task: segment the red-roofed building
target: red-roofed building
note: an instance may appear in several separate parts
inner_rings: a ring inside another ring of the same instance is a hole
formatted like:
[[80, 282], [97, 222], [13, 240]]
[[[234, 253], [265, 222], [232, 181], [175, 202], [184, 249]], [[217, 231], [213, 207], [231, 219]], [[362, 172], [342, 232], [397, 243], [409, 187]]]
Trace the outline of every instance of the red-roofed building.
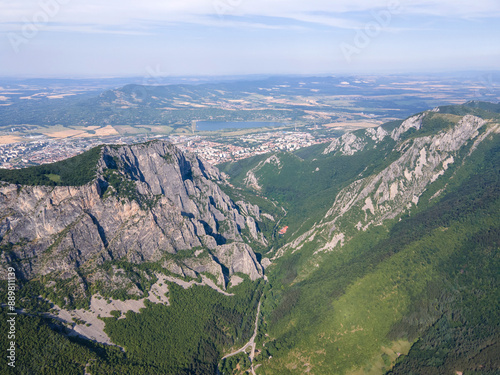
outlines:
[[287, 232], [288, 226], [283, 227], [282, 229], [280, 229], [278, 233], [281, 235], [285, 234]]

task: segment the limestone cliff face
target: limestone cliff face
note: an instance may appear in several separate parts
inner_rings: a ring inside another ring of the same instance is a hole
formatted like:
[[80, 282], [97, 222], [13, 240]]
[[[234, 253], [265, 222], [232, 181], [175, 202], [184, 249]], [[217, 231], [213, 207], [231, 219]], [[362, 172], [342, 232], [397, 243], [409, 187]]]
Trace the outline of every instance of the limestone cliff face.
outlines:
[[173, 255], [195, 248], [206, 251], [209, 256], [186, 260], [170, 267], [172, 272], [195, 275], [199, 272], [209, 272], [219, 277], [222, 285], [233, 272], [242, 272], [254, 279], [262, 276], [262, 269], [250, 247], [244, 243], [241, 232], [245, 227], [255, 240], [265, 243], [256, 223], [260, 214], [258, 207], [242, 205], [243, 210], [218, 187], [221, 177], [218, 170], [193, 155], [185, 155], [169, 143], [157, 141], [133, 146], [107, 146], [103, 148], [95, 180], [83, 186], [71, 187], [23, 186], [4, 184], [0, 187], [0, 244], [11, 248], [1, 253], [1, 266], [15, 263], [19, 276], [29, 279], [42, 275], [53, 274], [66, 278], [76, 276], [79, 268], [90, 269], [109, 260], [125, 260], [132, 263], [160, 262]]
[[[343, 245], [359, 231], [366, 230], [370, 226], [382, 224], [385, 220], [397, 218], [417, 205], [423, 193], [453, 165], [464, 163], [466, 159], [489, 135], [500, 132], [500, 124], [471, 115], [467, 115], [457, 119], [455, 124], [430, 135], [419, 135], [418, 130], [422, 129], [423, 120], [432, 112], [426, 112], [409, 118], [390, 133], [381, 128], [367, 130], [365, 134], [347, 134], [333, 142], [323, 153], [335, 152], [345, 155], [352, 155], [354, 150], [361, 152], [364, 147], [374, 147], [389, 135], [396, 143], [391, 153], [395, 160], [377, 173], [356, 180], [340, 191], [331, 207], [323, 219], [311, 229], [281, 249], [276, 256], [280, 256], [287, 250], [298, 251], [307, 242], [318, 242], [318, 252], [332, 250]], [[416, 130], [411, 137], [405, 137], [405, 133], [412, 129]], [[368, 136], [375, 143], [368, 146]], [[440, 194], [440, 189], [434, 195], [431, 200]], [[327, 240], [319, 241], [319, 237]]]
[[345, 133], [342, 137], [334, 139], [330, 145], [324, 150], [323, 154], [336, 153], [338, 152], [343, 155], [352, 155], [359, 151], [362, 151], [365, 147], [367, 143], [361, 138], [352, 133]]
[[[357, 181], [341, 191], [337, 197], [335, 203], [326, 216], [337, 220], [356, 206], [362, 211], [365, 217], [359, 224], [364, 227], [368, 224], [379, 223], [386, 219], [391, 219], [397, 216], [405, 209], [417, 204], [420, 196], [426, 188], [447, 170], [449, 166], [455, 162], [455, 152], [461, 149], [467, 141], [475, 139], [479, 134], [478, 130], [485, 125], [486, 121], [475, 116], [465, 116], [452, 128], [436, 135], [419, 137], [402, 142], [397, 145], [396, 150], [401, 156], [378, 174]], [[398, 138], [420, 120], [421, 123], [421, 115], [406, 121], [398, 128], [392, 132]], [[409, 122], [412, 126], [407, 126]]]
[[263, 188], [259, 185], [259, 181], [256, 175], [257, 170], [258, 171], [267, 164], [271, 164], [276, 166], [277, 168], [281, 168], [281, 162], [278, 156], [273, 155], [258, 163], [255, 167], [248, 171], [245, 177], [244, 181], [245, 185], [260, 192]]
[[351, 156], [358, 152], [363, 151], [367, 146], [376, 144], [384, 140], [384, 138], [390, 134], [381, 126], [374, 128], [369, 128], [365, 130], [362, 130], [351, 133], [351, 132], [346, 133], [339, 138], [334, 139], [322, 153], [326, 155], [331, 153], [336, 154]]

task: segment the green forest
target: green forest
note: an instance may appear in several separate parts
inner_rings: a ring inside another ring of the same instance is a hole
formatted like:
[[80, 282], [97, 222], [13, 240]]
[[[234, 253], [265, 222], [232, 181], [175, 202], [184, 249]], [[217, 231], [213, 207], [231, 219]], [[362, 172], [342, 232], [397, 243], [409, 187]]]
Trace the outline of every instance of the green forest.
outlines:
[[[119, 347], [97, 344], [87, 340], [66, 336], [68, 329], [62, 326], [57, 320], [20, 314], [16, 315], [16, 368], [6, 368], [4, 374], [50, 374], [65, 375], [84, 374], [86, 369], [95, 375], [122, 374], [187, 374], [204, 374], [215, 373], [217, 365], [224, 352], [245, 342], [252, 334], [257, 306], [263, 290], [263, 283], [247, 281], [231, 289], [235, 296], [226, 296], [206, 286], [196, 286], [185, 290], [176, 284], [169, 284], [168, 296], [170, 305], [158, 305], [146, 302], [147, 306], [141, 313], [128, 312], [124, 319], [118, 319], [119, 314], [114, 318], [102, 318], [106, 324], [106, 332]], [[1, 307], [0, 328], [1, 332], [8, 332], [6, 308]], [[0, 340], [0, 350], [5, 353], [7, 349], [7, 340]], [[43, 306], [38, 306], [38, 311], [42, 310]]]
[[[490, 142], [477, 150], [469, 165], [455, 172], [456, 179], [438, 202], [421, 202], [420, 210], [395, 222], [388, 222], [382, 227], [374, 227], [354, 238], [339, 252], [325, 256], [319, 267], [303, 276], [311, 265], [308, 260], [315, 248], [305, 244], [300, 253], [283, 256], [270, 274], [270, 293], [266, 294], [263, 306], [265, 332], [273, 339], [261, 339], [267, 349], [263, 353], [263, 374], [287, 374], [287, 363], [299, 368], [309, 362], [321, 363], [313, 372], [320, 374], [343, 373], [360, 366], [364, 373], [389, 371], [395, 362], [394, 374], [444, 374], [453, 369], [471, 373], [497, 374], [500, 369], [498, 346], [500, 338], [499, 301], [500, 235], [500, 178], [498, 144]], [[397, 356], [393, 353], [411, 347], [408, 355]]]
[[54, 163], [20, 169], [0, 169], [0, 181], [6, 182], [14, 184], [35, 186], [39, 185], [46, 186], [79, 186], [84, 185], [94, 179], [97, 169], [97, 163], [101, 155], [102, 146], [98, 146], [82, 154]]
[[[346, 373], [356, 370], [366, 374], [443, 374], [461, 371], [465, 374], [500, 374], [498, 345], [500, 337], [499, 303], [500, 299], [499, 285], [500, 161], [497, 135], [471, 152], [468, 146], [455, 155], [457, 159], [468, 157], [467, 162], [455, 164], [421, 196], [418, 206], [399, 220], [390, 220], [357, 235], [340, 251], [322, 256], [317, 265], [313, 254], [321, 244], [316, 241], [306, 243], [299, 252], [291, 251], [277, 261], [268, 272], [270, 283], [269, 290], [264, 296], [262, 323], [258, 338], [264, 348], [255, 361], [262, 364], [260, 374], [301, 373], [301, 368], [319, 374]], [[264, 195], [286, 208], [287, 212], [280, 225], [289, 225], [291, 234], [275, 239], [274, 246], [280, 246], [296, 238], [324, 216], [338, 191], [354, 180], [380, 171], [399, 157], [392, 140], [385, 140], [376, 146], [351, 156], [322, 156], [323, 145], [300, 150], [292, 154], [277, 154], [280, 164], [267, 163], [255, 171]], [[482, 115], [488, 111], [487, 119], [497, 119], [499, 106], [472, 102], [462, 106], [444, 107], [440, 112], [427, 115], [419, 131], [408, 131], [403, 138], [409, 141], [420, 136], [432, 135], [452, 127], [465, 114]], [[222, 165], [222, 169], [232, 177], [232, 182], [244, 190], [245, 173], [269, 157], [265, 155], [235, 163]], [[383, 125], [389, 131], [400, 123]], [[440, 191], [439, 199], [432, 199]]]

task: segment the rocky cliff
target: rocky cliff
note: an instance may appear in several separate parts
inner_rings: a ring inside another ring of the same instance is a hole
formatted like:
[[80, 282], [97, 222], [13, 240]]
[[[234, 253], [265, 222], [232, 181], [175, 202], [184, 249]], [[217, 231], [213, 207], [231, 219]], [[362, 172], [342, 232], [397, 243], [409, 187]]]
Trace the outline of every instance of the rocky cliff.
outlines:
[[[381, 127], [348, 133], [333, 141], [322, 154], [346, 155], [351, 156], [371, 149], [375, 149], [384, 142], [393, 142], [392, 149], [386, 159], [380, 162], [379, 166], [386, 166], [376, 173], [360, 177], [341, 190], [326, 214], [315, 226], [279, 250], [275, 257], [279, 257], [289, 250], [294, 251], [300, 250], [306, 243], [315, 242], [316, 253], [338, 249], [355, 236], [357, 231], [366, 231], [370, 226], [381, 225], [384, 221], [398, 218], [403, 214], [409, 214], [418, 204], [423, 194], [428, 191], [429, 187], [448, 171], [453, 165], [463, 165], [478, 146], [486, 139], [500, 132], [499, 122], [472, 115], [460, 116], [442, 113], [437, 109], [412, 116], [390, 131]], [[430, 200], [435, 199], [444, 189], [436, 191]], [[446, 178], [453, 178], [453, 173]]]
[[123, 261], [133, 264], [154, 263], [173, 273], [195, 277], [200, 273], [213, 274], [223, 287], [231, 275], [238, 272], [246, 274], [253, 280], [262, 276], [262, 269], [252, 249], [245, 243], [244, 232], [254, 241], [265, 244], [265, 240], [257, 225], [260, 213], [260, 208], [243, 204], [243, 210], [220, 189], [221, 176], [218, 170], [195, 156], [184, 154], [169, 143], [156, 141], [132, 146], [106, 146], [102, 148], [94, 180], [82, 186], [24, 186], [2, 183], [0, 189], [0, 211], [1, 265], [3, 274], [8, 265], [15, 265], [19, 277], [30, 279], [46, 276], [62, 279], [74, 278], [83, 290], [90, 283], [98, 280], [111, 283], [113, 278], [104, 276], [96, 269], [107, 262]]

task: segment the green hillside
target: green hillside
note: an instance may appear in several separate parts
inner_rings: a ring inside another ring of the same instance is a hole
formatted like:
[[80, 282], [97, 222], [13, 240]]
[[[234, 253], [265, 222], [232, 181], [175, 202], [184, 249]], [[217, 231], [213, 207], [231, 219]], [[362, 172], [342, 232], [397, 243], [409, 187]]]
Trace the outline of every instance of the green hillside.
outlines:
[[[453, 370], [469, 373], [499, 373], [500, 363], [497, 358], [500, 335], [499, 303], [500, 187], [499, 135], [494, 133], [474, 151], [469, 144], [454, 157], [467, 159], [462, 163], [456, 163], [421, 196], [418, 206], [400, 219], [386, 221], [354, 236], [344, 247], [331, 253], [315, 255], [322, 243], [319, 239], [289, 250], [268, 269], [270, 292], [265, 295], [260, 343], [264, 348], [258, 360], [261, 374], [292, 374], [307, 371], [316, 374], [381, 374], [390, 370], [395, 374], [451, 374]], [[273, 244], [279, 246], [296, 238], [321, 220], [341, 189], [354, 181], [381, 171], [400, 156], [401, 152], [394, 150], [395, 142], [387, 137], [374, 148], [369, 142], [364, 150], [353, 155], [321, 154], [326, 146], [316, 146], [290, 154], [277, 154], [279, 161], [263, 163], [269, 155], [222, 166], [240, 188], [249, 189], [245, 180], [249, 171], [253, 171], [261, 187], [261, 194], [271, 198], [286, 208], [287, 214], [279, 224], [291, 226], [288, 233]], [[436, 134], [454, 128], [465, 114], [479, 115], [486, 119], [497, 119], [498, 105], [472, 102], [463, 106], [441, 107], [439, 113], [428, 113], [420, 130], [411, 129], [403, 135], [402, 142]], [[402, 123], [384, 125], [390, 131]], [[361, 137], [363, 131], [353, 133]]]
[[[500, 340], [498, 272], [499, 268], [500, 200], [498, 139], [495, 146], [490, 145], [478, 162], [480, 172], [471, 174], [455, 189], [447, 194], [437, 203], [413, 216], [369, 230], [350, 242], [341, 252], [325, 256], [320, 266], [310, 272], [304, 280], [296, 281], [305, 264], [313, 249], [304, 249], [299, 253], [283, 257], [270, 274], [274, 298], [268, 298], [264, 304], [268, 331], [273, 340], [266, 341], [267, 353], [274, 358], [265, 362], [263, 374], [287, 374], [283, 369], [290, 365], [290, 373], [297, 373], [309, 363], [317, 374], [345, 373], [358, 367], [364, 373], [379, 373], [396, 359], [395, 353], [404, 352], [422, 335], [408, 357], [400, 357], [395, 373], [407, 374], [405, 368], [412, 370], [414, 374], [441, 373], [459, 360], [464, 369], [478, 368], [481, 351]], [[497, 370], [499, 363], [490, 351], [486, 357]], [[436, 332], [436, 325], [444, 324], [448, 332]], [[429, 361], [421, 364], [419, 356], [428, 356]], [[475, 348], [464, 352], [464, 347]], [[431, 360], [435, 354], [440, 360]]]
[[[102, 318], [106, 323], [106, 333], [126, 351], [117, 347], [99, 344], [82, 339], [66, 336], [69, 330], [54, 319], [26, 316], [19, 314], [16, 318], [16, 341], [17, 359], [15, 368], [2, 368], [3, 374], [49, 374], [66, 375], [84, 374], [86, 369], [95, 375], [120, 374], [131, 374], [142, 375], [146, 374], [199, 375], [215, 373], [217, 364], [223, 352], [235, 346], [242, 345], [252, 334], [256, 308], [263, 288], [262, 283], [247, 281], [231, 289], [235, 297], [225, 296], [206, 286], [185, 289], [173, 283], [169, 285], [169, 298], [171, 306], [150, 304], [139, 313], [127, 312], [126, 319], [110, 318]], [[5, 307], [0, 307], [0, 328], [4, 333], [9, 330], [7, 310]], [[18, 293], [18, 307], [25, 307], [28, 299], [34, 297], [28, 293], [30, 288], [26, 287], [28, 294]], [[0, 340], [0, 350], [7, 352], [8, 344], [7, 340]], [[1, 295], [2, 300], [7, 300], [4, 291]]]
[[20, 169], [0, 169], [0, 181], [21, 185], [64, 186], [80, 186], [94, 180], [97, 169], [97, 163], [101, 155], [102, 146], [98, 146], [84, 153], [55, 163], [36, 166]]
[[[326, 213], [340, 190], [361, 176], [368, 176], [376, 170], [386, 167], [395, 155], [390, 155], [394, 145], [394, 141], [386, 140], [376, 148], [350, 156], [334, 156], [321, 154], [327, 145], [319, 145], [299, 150], [292, 154], [288, 153], [281, 153], [276, 155], [281, 163], [267, 163], [256, 171], [256, 176], [263, 181], [261, 194], [279, 203], [288, 213], [279, 224], [290, 226], [290, 232], [296, 235], [308, 229]], [[230, 175], [234, 184], [245, 189], [244, 180], [247, 172], [269, 157], [269, 154], [248, 159], [238, 163], [222, 164], [219, 168]]]
[[[499, 248], [500, 244], [500, 179], [499, 134], [493, 134], [472, 152], [471, 143], [455, 157], [471, 154], [464, 163], [457, 163], [439, 180], [430, 185], [411, 214], [369, 229], [356, 235], [340, 250], [318, 256], [314, 255], [321, 242], [307, 242], [296, 251], [292, 248], [268, 270], [271, 287], [263, 305], [263, 323], [260, 338], [264, 348], [259, 359], [261, 374], [292, 374], [307, 371], [316, 374], [380, 374], [392, 370], [394, 374], [451, 374], [453, 370], [469, 373], [498, 373], [500, 366], [498, 351], [500, 332]], [[294, 155], [278, 156], [281, 162], [279, 167], [270, 163], [259, 169], [257, 174], [264, 193], [287, 207], [288, 215], [282, 222], [291, 225], [293, 239], [303, 232], [301, 225], [309, 227], [321, 218], [333, 202], [336, 192], [353, 180], [379, 171], [400, 155], [391, 150], [395, 143], [391, 140], [382, 142], [376, 149], [369, 149], [351, 156], [321, 155], [321, 147], [302, 150]], [[459, 120], [444, 113], [428, 115], [420, 131], [409, 131], [405, 138], [431, 135], [455, 125]], [[262, 161], [261, 157], [239, 169], [232, 164], [223, 167], [242, 187], [244, 175]], [[306, 171], [315, 171], [318, 165], [319, 169], [312, 179], [304, 177]], [[438, 199], [432, 199], [437, 192], [441, 192]]]

